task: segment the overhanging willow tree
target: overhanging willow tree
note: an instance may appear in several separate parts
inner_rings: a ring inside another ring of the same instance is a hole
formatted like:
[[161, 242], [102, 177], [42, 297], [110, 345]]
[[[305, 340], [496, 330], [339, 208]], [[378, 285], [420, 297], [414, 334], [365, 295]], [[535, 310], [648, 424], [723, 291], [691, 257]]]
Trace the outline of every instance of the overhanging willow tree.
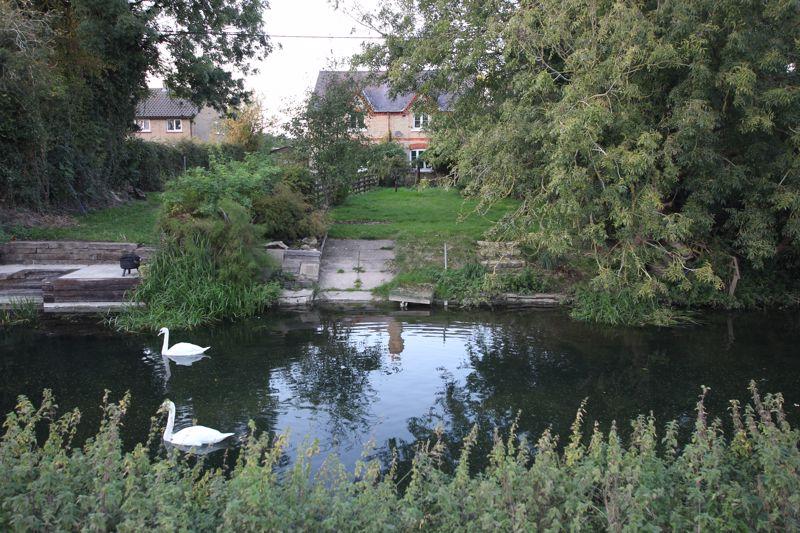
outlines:
[[[401, 0], [364, 21], [387, 35], [385, 43], [370, 45], [360, 57], [362, 63], [384, 70], [395, 89], [434, 94], [451, 91], [457, 95], [449, 113], [434, 123], [436, 154], [454, 164], [454, 170], [473, 192], [489, 200], [511, 194], [525, 199], [520, 209], [499, 229], [525, 241], [540, 253], [565, 261], [589, 276], [586, 295], [611, 295], [609, 307], [630, 309], [622, 322], [669, 322], [672, 316], [662, 303], [757, 303], [777, 299], [800, 271], [800, 82], [796, 68], [800, 54], [800, 6], [797, 2], [713, 0], [618, 1], [554, 0], [523, 1]], [[605, 319], [580, 304], [576, 313]]]
[[0, 0], [0, 200], [5, 206], [52, 207], [80, 207], [101, 196], [120, 179], [125, 137], [132, 131], [136, 102], [146, 94], [146, 76], [151, 73], [161, 77], [176, 94], [219, 109], [239, 103], [246, 95], [241, 77], [249, 71], [249, 61], [269, 54], [271, 47], [263, 31], [263, 11], [268, 7], [265, 0], [215, 0], [196, 2], [189, 0]]

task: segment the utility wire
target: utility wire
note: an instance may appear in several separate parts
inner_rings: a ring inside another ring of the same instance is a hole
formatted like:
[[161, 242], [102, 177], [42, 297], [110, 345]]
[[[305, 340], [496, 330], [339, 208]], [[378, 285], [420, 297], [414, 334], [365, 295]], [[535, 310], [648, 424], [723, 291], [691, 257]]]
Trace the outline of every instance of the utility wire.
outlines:
[[243, 36], [256, 36], [273, 38], [278, 39], [284, 38], [303, 39], [350, 39], [373, 40], [380, 40], [386, 38], [382, 36], [352, 35], [308, 35], [286, 34], [274, 34], [258, 32], [219, 31], [215, 32], [183, 31], [164, 31], [159, 34], [163, 36], [180, 35], [220, 35]]

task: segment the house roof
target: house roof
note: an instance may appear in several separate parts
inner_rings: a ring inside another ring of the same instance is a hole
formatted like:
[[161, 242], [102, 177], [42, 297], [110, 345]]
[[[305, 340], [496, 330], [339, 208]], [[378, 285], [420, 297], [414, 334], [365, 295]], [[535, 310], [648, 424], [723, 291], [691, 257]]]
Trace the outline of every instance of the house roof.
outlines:
[[[318, 75], [314, 90], [315, 94], [323, 96], [331, 83], [351, 80], [360, 86], [361, 94], [374, 112], [403, 112], [412, 104], [416, 96], [414, 92], [400, 93], [392, 98], [389, 83], [374, 83], [370, 77], [371, 73], [362, 71], [320, 71]], [[447, 110], [453, 97], [448, 94], [438, 95], [437, 101], [440, 110]]]
[[184, 99], [171, 97], [169, 91], [163, 87], [159, 89], [149, 89], [149, 96], [138, 104], [136, 110], [136, 118], [191, 118], [198, 114], [198, 107], [189, 101]]

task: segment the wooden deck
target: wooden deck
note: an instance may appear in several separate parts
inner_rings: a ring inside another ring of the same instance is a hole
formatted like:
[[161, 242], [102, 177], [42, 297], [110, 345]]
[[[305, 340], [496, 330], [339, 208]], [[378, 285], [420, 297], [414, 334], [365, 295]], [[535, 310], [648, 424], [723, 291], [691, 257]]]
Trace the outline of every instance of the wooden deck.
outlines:
[[122, 276], [122, 271], [118, 264], [98, 264], [89, 266], [61, 276], [48, 279], [42, 282], [42, 294], [44, 303], [93, 302], [125, 302], [127, 293], [135, 289], [140, 280], [135, 270], [131, 275]]
[[433, 301], [433, 296], [434, 292], [433, 288], [403, 288], [392, 291], [389, 295], [388, 300], [394, 302], [399, 302], [402, 308], [406, 307], [409, 303], [424, 305], [431, 305]]
[[[58, 263], [20, 263], [0, 265], [0, 309], [12, 309], [22, 303], [31, 301], [41, 306], [46, 313], [103, 313], [119, 310], [129, 305], [126, 297], [138, 284], [140, 280], [136, 270], [124, 277], [117, 261], [94, 264], [78, 263], [68, 263], [63, 260]], [[23, 246], [16, 251], [29, 249]]]

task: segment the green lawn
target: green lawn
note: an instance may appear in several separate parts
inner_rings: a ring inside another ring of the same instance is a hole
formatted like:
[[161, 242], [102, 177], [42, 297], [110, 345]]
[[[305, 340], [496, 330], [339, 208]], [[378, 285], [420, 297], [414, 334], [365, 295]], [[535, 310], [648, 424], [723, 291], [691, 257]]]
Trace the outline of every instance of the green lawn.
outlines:
[[333, 209], [330, 214], [333, 224], [329, 231], [329, 238], [391, 239], [397, 240], [397, 265], [399, 271], [408, 271], [421, 266], [434, 264], [442, 266], [444, 242], [448, 243], [448, 255], [452, 266], [465, 262], [474, 256], [474, 245], [492, 225], [517, 204], [511, 200], [504, 201], [484, 213], [476, 211], [477, 201], [464, 199], [458, 191], [432, 188], [422, 190], [381, 188], [363, 194], [350, 196], [343, 204]]
[[19, 239], [34, 240], [69, 240], [131, 242], [150, 244], [155, 244], [157, 240], [155, 226], [160, 204], [160, 193], [149, 193], [146, 200], [136, 201], [120, 206], [100, 210], [84, 215], [75, 217], [78, 225], [67, 227], [52, 227], [14, 228], [11, 233]]

